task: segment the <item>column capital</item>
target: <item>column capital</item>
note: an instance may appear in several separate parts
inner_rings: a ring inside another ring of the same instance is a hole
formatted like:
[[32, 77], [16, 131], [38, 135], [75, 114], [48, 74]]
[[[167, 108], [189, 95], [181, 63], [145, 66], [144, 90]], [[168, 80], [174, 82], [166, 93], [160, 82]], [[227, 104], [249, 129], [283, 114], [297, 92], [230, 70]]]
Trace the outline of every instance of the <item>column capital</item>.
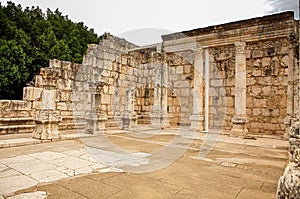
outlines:
[[235, 42], [234, 44], [236, 48], [236, 53], [245, 53], [245, 51], [246, 43], [244, 42]]

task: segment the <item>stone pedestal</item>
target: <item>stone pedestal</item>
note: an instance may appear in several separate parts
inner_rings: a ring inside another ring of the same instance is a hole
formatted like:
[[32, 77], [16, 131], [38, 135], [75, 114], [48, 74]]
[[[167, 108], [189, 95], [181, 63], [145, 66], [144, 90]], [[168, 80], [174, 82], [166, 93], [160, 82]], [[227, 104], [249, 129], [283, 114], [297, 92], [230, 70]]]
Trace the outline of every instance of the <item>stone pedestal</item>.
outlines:
[[97, 132], [100, 133], [106, 130], [106, 128], [105, 124], [108, 119], [108, 118], [105, 114], [101, 113], [98, 113], [97, 116], [97, 121], [98, 123], [97, 128]]
[[170, 117], [169, 114], [162, 114], [161, 117], [161, 128], [169, 128], [171, 126], [169, 122]]
[[246, 117], [238, 117], [236, 116], [232, 118], [233, 127], [231, 131], [232, 133], [232, 135], [237, 136], [247, 136], [248, 130], [246, 127], [246, 124], [248, 120]]
[[191, 123], [190, 130], [202, 132], [204, 129], [204, 116], [199, 114], [197, 115], [198, 114], [193, 114], [190, 118]]
[[47, 140], [60, 139], [60, 134], [58, 130], [58, 126], [61, 121], [62, 120], [60, 116], [59, 111], [46, 110], [42, 110], [37, 112], [34, 118], [35, 123], [36, 127], [34, 132], [33, 133], [33, 138], [41, 139], [43, 140]]
[[129, 129], [137, 125], [137, 119], [138, 117], [136, 113], [134, 111], [133, 113], [125, 112], [124, 114], [123, 112], [122, 119], [122, 129]]
[[150, 116], [151, 120], [151, 124], [153, 127], [157, 127], [160, 128], [161, 126], [161, 114], [156, 112], [152, 112]]
[[93, 112], [89, 113], [86, 117], [87, 126], [85, 130], [86, 133], [90, 134], [94, 134], [94, 132], [96, 132], [98, 125], [98, 119], [97, 114], [96, 112]]

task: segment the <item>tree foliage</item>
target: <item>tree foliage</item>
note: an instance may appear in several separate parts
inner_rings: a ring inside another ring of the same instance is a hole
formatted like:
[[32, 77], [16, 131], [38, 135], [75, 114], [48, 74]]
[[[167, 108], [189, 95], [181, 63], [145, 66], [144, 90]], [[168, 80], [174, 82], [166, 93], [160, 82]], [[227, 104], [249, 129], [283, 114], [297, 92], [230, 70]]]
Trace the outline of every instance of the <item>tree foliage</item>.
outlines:
[[57, 9], [54, 12], [49, 9], [44, 14], [39, 7], [24, 8], [24, 10], [21, 5], [17, 5], [12, 2], [7, 2], [7, 6], [0, 5], [0, 94], [0, 99], [20, 99], [22, 96], [22, 89], [37, 73], [41, 67], [48, 67], [48, 59], [58, 59], [78, 63], [82, 63], [82, 58], [85, 53], [87, 48], [87, 44], [94, 43], [99, 43], [101, 38], [97, 36], [92, 29], [88, 29], [82, 22], [78, 23], [73, 22], [65, 16]]

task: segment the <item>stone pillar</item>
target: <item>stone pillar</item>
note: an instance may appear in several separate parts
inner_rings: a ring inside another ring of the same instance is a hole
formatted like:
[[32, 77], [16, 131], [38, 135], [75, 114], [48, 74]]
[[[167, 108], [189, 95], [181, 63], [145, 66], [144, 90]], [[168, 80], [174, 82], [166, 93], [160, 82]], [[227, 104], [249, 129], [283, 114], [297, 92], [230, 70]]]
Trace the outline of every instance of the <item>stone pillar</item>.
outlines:
[[194, 59], [194, 71], [193, 92], [193, 112], [190, 118], [191, 122], [190, 130], [203, 131], [204, 129], [204, 125], [203, 104], [203, 90], [204, 86], [203, 77], [203, 52], [202, 48], [200, 48], [195, 50]]
[[167, 105], [168, 99], [168, 94], [167, 96], [168, 88], [168, 65], [166, 61], [166, 60], [164, 60], [165, 62], [161, 65], [162, 69], [161, 68], [162, 73], [161, 78], [161, 111], [162, 109], [161, 116], [161, 122], [162, 128], [165, 128], [170, 127], [169, 121], [168, 108], [167, 110], [168, 104]]
[[96, 92], [94, 90], [92, 81], [91, 83], [90, 81], [89, 86], [90, 90], [87, 91], [88, 95], [90, 96], [89, 103], [86, 105], [90, 107], [87, 107], [87, 113], [86, 118], [87, 126], [85, 130], [86, 133], [90, 134], [94, 134], [97, 130], [97, 115], [96, 111], [95, 100]]
[[56, 91], [54, 90], [44, 88], [42, 92], [42, 101], [41, 110], [37, 110], [35, 115], [34, 116], [35, 126], [35, 130], [33, 133], [33, 138], [41, 139], [43, 140], [47, 140], [60, 139], [60, 134], [58, 130], [58, 125], [61, 121], [60, 113], [56, 109]]
[[247, 120], [248, 120], [246, 116], [246, 77], [247, 73], [246, 68], [246, 54], [245, 50], [246, 44], [245, 42], [236, 42], [235, 44], [236, 48], [235, 61], [235, 114], [233, 118], [232, 119], [233, 127], [231, 131], [233, 135], [241, 135], [246, 136], [246, 135], [248, 131], [246, 127]]
[[300, 110], [298, 107], [298, 100], [297, 100], [299, 96], [295, 95], [295, 93], [300, 93], [296, 90], [300, 88], [299, 87], [297, 88], [293, 85], [295, 85], [295, 81], [299, 81], [299, 77], [293, 74], [297, 74], [297, 68], [294, 67], [293, 55], [294, 55], [293, 47], [295, 46], [291, 45], [289, 51], [288, 55], [287, 55], [282, 59], [285, 65], [287, 65], [288, 69], [288, 78], [287, 97], [287, 102], [286, 106], [287, 110], [286, 115], [284, 122], [286, 126], [286, 131], [284, 135], [284, 139], [288, 139], [289, 137], [289, 129], [293, 122], [297, 120], [299, 118], [296, 118], [297, 114], [297, 110]]
[[137, 115], [134, 110], [134, 89], [130, 90], [127, 90], [126, 93], [126, 102], [125, 111], [122, 116], [122, 129], [124, 129], [131, 128], [137, 125]]
[[154, 72], [155, 72], [154, 81], [154, 98], [153, 109], [151, 115], [151, 124], [156, 127], [160, 126], [161, 112], [161, 68], [159, 65]]
[[205, 132], [208, 133], [209, 131], [209, 96], [210, 78], [210, 59], [209, 50], [206, 46], [205, 51], [205, 95], [204, 93], [205, 99]]

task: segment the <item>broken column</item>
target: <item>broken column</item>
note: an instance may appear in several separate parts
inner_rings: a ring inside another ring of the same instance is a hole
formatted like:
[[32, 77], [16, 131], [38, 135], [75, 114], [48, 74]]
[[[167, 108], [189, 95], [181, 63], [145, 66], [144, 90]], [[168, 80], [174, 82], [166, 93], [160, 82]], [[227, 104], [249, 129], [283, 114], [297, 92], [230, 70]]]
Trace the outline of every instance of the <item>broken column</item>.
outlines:
[[194, 71], [193, 92], [193, 112], [190, 118], [191, 122], [190, 130], [203, 131], [204, 129], [204, 125], [203, 104], [203, 89], [204, 85], [203, 78], [203, 52], [202, 48], [200, 48], [195, 50], [194, 61]]
[[236, 42], [235, 45], [236, 48], [235, 53], [235, 113], [232, 119], [233, 127], [231, 131], [233, 135], [239, 136], [240, 135], [246, 136], [246, 135], [248, 131], [246, 127], [246, 124], [248, 120], [246, 114], [246, 77], [247, 73], [246, 70], [246, 50], [245, 52], [246, 43], [244, 42]]
[[126, 129], [131, 128], [137, 125], [137, 117], [138, 119], [136, 112], [134, 110], [134, 89], [131, 89], [126, 91], [126, 104], [125, 111], [122, 116], [122, 129]]
[[37, 110], [34, 117], [35, 125], [35, 130], [33, 133], [33, 138], [41, 139], [43, 140], [47, 140], [60, 139], [60, 134], [58, 130], [58, 126], [61, 121], [61, 117], [59, 111], [56, 110], [56, 91], [52, 89], [48, 89], [44, 88], [42, 92], [42, 101], [41, 110]]

